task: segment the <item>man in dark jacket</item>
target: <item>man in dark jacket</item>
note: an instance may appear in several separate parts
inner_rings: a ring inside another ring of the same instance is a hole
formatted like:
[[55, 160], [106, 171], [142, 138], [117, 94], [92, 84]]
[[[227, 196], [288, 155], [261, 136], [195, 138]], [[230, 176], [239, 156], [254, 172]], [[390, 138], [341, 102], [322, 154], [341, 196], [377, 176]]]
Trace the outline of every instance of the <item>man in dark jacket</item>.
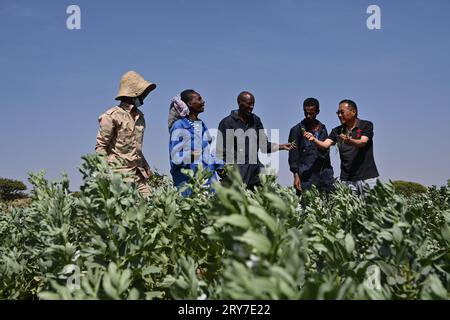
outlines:
[[297, 148], [289, 151], [289, 156], [288, 158], [290, 169], [294, 176], [294, 186], [298, 194], [305, 190], [310, 189], [314, 184], [320, 191], [328, 193], [332, 191], [334, 182], [333, 171], [330, 160], [329, 151], [319, 148], [312, 142], [307, 139], [303, 136], [304, 132], [309, 132], [316, 138], [323, 141], [328, 137], [327, 129], [324, 124], [317, 120], [316, 118], [320, 111], [319, 101], [314, 98], [308, 98], [303, 102], [304, 119], [290, 130], [289, 139], [290, 142], [295, 142]]
[[260, 175], [262, 165], [258, 158], [258, 150], [264, 153], [270, 153], [282, 150], [289, 151], [296, 146], [290, 143], [284, 144], [277, 144], [269, 142], [268, 138], [264, 132], [264, 128], [260, 118], [253, 113], [253, 109], [255, 104], [255, 98], [252, 93], [245, 91], [239, 94], [237, 101], [239, 108], [238, 110], [233, 110], [230, 115], [224, 118], [220, 123], [218, 128], [217, 153], [218, 158], [229, 164], [233, 163], [237, 165], [241, 176], [248, 189], [253, 189], [260, 185]]

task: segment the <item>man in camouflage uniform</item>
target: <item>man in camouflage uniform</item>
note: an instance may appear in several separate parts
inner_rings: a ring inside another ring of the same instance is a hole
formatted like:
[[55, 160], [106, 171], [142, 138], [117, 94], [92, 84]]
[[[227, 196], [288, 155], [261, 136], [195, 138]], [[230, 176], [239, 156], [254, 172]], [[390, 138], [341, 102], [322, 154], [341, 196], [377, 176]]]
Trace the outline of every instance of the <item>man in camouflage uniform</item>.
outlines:
[[138, 189], [144, 197], [150, 196], [150, 191], [147, 181], [152, 174], [149, 166], [142, 152], [143, 139], [145, 126], [144, 114], [138, 108], [142, 105], [144, 100], [149, 93], [156, 88], [156, 85], [147, 81], [135, 71], [129, 71], [122, 76], [119, 91], [115, 99], [120, 101], [120, 104], [108, 110], [99, 117], [99, 129], [95, 148], [96, 152], [106, 154], [107, 160], [111, 162], [119, 160], [122, 165], [117, 170], [123, 172], [130, 173], [130, 181], [136, 182]]

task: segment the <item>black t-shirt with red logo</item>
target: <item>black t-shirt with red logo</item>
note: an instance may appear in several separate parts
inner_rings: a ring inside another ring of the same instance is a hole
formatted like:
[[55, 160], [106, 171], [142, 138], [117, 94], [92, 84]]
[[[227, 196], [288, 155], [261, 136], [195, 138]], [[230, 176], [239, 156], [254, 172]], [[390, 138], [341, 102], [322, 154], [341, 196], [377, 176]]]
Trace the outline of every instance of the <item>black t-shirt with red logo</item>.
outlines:
[[[372, 122], [359, 119], [357, 124], [350, 133], [344, 125], [333, 128], [328, 138], [332, 140], [338, 144], [341, 162], [341, 169], [340, 180], [350, 181], [363, 180], [379, 177], [379, 174], [374, 160], [373, 147], [373, 137], [374, 135]], [[368, 137], [369, 141], [362, 149], [355, 146], [343, 143], [339, 137], [340, 134], [345, 134], [349, 135], [354, 139], [360, 139], [363, 135]]]

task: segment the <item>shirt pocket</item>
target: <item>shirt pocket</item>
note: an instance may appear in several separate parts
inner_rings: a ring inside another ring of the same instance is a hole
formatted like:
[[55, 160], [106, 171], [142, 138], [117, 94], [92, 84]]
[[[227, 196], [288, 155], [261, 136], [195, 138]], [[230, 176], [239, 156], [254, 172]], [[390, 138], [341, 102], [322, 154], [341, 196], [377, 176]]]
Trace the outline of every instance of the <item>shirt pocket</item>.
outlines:
[[119, 128], [118, 132], [117, 147], [119, 152], [122, 153], [130, 153], [133, 148], [134, 143], [133, 138], [133, 134], [134, 134], [130, 126], [125, 123]]

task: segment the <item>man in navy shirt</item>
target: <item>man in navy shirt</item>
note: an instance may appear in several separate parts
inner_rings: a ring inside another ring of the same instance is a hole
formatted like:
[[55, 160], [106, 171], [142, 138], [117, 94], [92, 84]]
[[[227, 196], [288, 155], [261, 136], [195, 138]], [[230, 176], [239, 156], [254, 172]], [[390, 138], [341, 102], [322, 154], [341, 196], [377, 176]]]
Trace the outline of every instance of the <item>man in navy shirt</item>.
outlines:
[[303, 132], [310, 132], [317, 140], [324, 141], [328, 136], [326, 126], [316, 119], [320, 111], [319, 101], [314, 98], [307, 98], [303, 103], [303, 110], [305, 118], [290, 130], [289, 139], [290, 142], [295, 142], [298, 148], [290, 150], [288, 159], [290, 170], [294, 176], [294, 186], [298, 193], [310, 189], [314, 184], [319, 191], [328, 193], [332, 191], [334, 182], [333, 171], [328, 150], [317, 147], [314, 143], [303, 136]]
[[358, 118], [358, 109], [356, 103], [351, 100], [347, 99], [341, 101], [337, 112], [341, 125], [333, 129], [330, 135], [325, 141], [321, 141], [312, 134], [307, 132], [303, 134], [308, 140], [314, 142], [320, 147], [327, 149], [332, 145], [338, 144], [341, 162], [341, 173], [340, 177], [341, 181], [350, 187], [353, 191], [359, 195], [364, 196], [367, 191], [374, 186], [379, 175], [374, 159], [373, 150], [373, 137], [374, 135], [372, 122], [364, 120]]

